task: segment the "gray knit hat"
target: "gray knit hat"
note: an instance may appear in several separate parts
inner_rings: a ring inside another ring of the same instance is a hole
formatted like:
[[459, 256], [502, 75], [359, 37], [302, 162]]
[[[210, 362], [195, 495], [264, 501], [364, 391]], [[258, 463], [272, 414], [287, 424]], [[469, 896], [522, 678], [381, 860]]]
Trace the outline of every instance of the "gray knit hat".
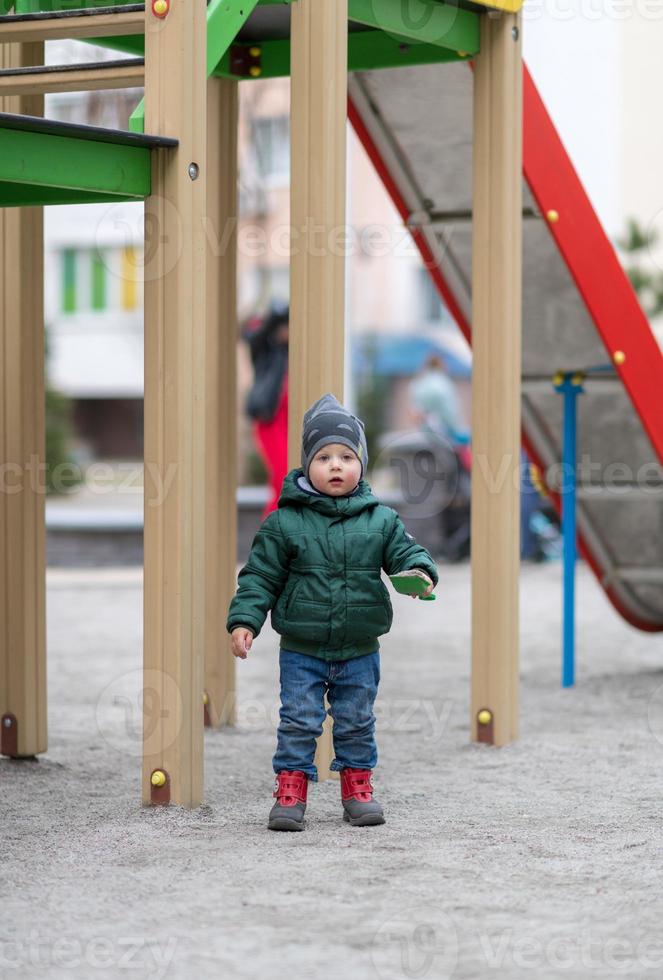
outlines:
[[306, 412], [303, 421], [301, 465], [307, 478], [310, 464], [317, 452], [326, 445], [335, 443], [346, 445], [354, 451], [361, 462], [362, 470], [361, 477], [365, 475], [368, 458], [367, 446], [363, 422], [342, 406], [332, 394], [328, 393], [319, 398]]

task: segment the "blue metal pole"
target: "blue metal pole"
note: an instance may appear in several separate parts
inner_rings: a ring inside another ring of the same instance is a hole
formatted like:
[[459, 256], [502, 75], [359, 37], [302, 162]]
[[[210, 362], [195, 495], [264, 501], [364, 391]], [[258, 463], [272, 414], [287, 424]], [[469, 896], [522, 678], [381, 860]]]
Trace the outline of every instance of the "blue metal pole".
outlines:
[[562, 687], [568, 687], [575, 683], [575, 574], [576, 552], [576, 451], [577, 400], [578, 389], [566, 378], [563, 391], [564, 395], [563, 489], [562, 498], [563, 560], [564, 569], [563, 588], [563, 650]]
[[575, 568], [577, 555], [576, 544], [576, 466], [577, 444], [577, 397], [582, 391], [583, 374], [577, 373], [572, 375], [556, 375], [553, 381], [556, 390], [564, 395], [562, 465], [563, 473], [561, 489], [563, 550], [563, 642], [562, 687], [569, 687], [575, 684]]

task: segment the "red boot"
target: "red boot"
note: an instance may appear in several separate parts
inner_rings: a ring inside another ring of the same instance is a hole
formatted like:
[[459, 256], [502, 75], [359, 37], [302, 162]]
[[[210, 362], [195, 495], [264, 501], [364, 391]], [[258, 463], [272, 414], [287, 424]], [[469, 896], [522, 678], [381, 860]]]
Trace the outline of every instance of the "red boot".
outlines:
[[349, 822], [354, 826], [365, 826], [383, 824], [385, 820], [382, 808], [378, 801], [373, 798], [372, 770], [346, 768], [341, 771], [341, 789], [342, 803], [344, 811], [343, 816], [344, 821]]
[[308, 779], [305, 773], [301, 771], [283, 771], [277, 774], [274, 794], [276, 801], [271, 810], [269, 816], [268, 829], [284, 831], [302, 831], [304, 827], [304, 815], [306, 808]]

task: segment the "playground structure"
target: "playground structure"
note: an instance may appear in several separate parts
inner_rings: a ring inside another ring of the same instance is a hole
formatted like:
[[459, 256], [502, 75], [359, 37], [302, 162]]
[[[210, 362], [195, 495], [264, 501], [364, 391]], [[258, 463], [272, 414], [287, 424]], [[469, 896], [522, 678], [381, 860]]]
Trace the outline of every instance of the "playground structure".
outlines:
[[[236, 292], [234, 219], [237, 214], [237, 85], [243, 79], [291, 74], [291, 185], [290, 466], [297, 466], [302, 413], [325, 390], [343, 398], [344, 255], [333, 246], [345, 224], [345, 140], [348, 115], [409, 229], [446, 304], [473, 345], [472, 618], [472, 738], [500, 746], [518, 737], [518, 471], [521, 433], [530, 456], [542, 469], [561, 459], [561, 412], [551, 380], [555, 372], [578, 372], [608, 360], [615, 369], [585, 383], [581, 435], [594, 459], [639, 462], [663, 458], [663, 417], [656, 403], [663, 386], [663, 360], [646, 320], [586, 197], [522, 62], [519, 2], [451, 6], [436, 0], [415, 0], [407, 17], [399, 0], [150, 0], [146, 6], [82, 3], [61, 11], [45, 0], [0, 0], [0, 272], [3, 391], [2, 459], [22, 479], [19, 493], [2, 493], [2, 546], [0, 678], [1, 751], [10, 756], [31, 756], [46, 750], [44, 497], [25, 476], [44, 453], [44, 396], [41, 208], [47, 204], [145, 199], [145, 540], [144, 631], [145, 690], [157, 691], [146, 714], [142, 801], [197, 806], [203, 795], [203, 724], [232, 723], [234, 668], [223, 624], [236, 579], [235, 367]], [[663, 629], [661, 498], [626, 480], [624, 496], [592, 495], [593, 486], [579, 487], [578, 523], [580, 546], [617, 609], [636, 627]], [[43, 94], [49, 91], [103, 89], [145, 82], [145, 97], [127, 133], [43, 121]], [[43, 41], [60, 37], [95, 40], [132, 57], [88, 66], [44, 67]], [[155, 507], [156, 479], [171, 486], [163, 503]], [[524, 314], [521, 418], [521, 307]], [[322, 736], [319, 765], [330, 741]], [[321, 232], [330, 248], [315, 247]]]
[[[565, 607], [563, 684], [573, 684], [572, 587], [576, 511], [579, 552], [587, 560], [614, 607], [634, 627], [649, 631], [663, 630], [663, 470], [663, 417], [659, 404], [663, 381], [663, 358], [630, 283], [593, 210], [526, 67], [523, 74], [523, 298], [522, 443], [542, 474], [564, 463], [566, 468], [549, 492], [559, 512], [566, 497], [566, 532]], [[397, 83], [394, 73], [363, 73], [350, 79], [350, 117], [402, 217], [409, 226], [427, 267], [466, 337], [473, 340], [471, 293], [472, 271], [472, 188], [469, 176], [472, 153], [472, 80], [462, 65], [445, 67], [445, 86], [433, 90], [429, 68], [410, 69]], [[564, 442], [576, 442], [576, 427], [564, 405], [577, 407], [577, 444], [564, 456]], [[570, 487], [571, 460], [578, 458], [578, 482]], [[563, 399], [555, 393], [569, 388]]]

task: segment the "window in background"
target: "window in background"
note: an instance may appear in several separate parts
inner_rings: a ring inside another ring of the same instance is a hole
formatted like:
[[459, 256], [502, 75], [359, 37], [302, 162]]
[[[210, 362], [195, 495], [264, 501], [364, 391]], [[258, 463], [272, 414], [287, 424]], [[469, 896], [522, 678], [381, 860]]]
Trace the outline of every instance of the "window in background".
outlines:
[[448, 314], [431, 277], [425, 268], [418, 267], [416, 271], [417, 277], [417, 288], [419, 299], [420, 318], [425, 321], [438, 323], [449, 318]]
[[66, 249], [62, 252], [61, 259], [61, 289], [62, 301], [61, 305], [63, 312], [70, 313], [75, 312], [76, 308], [76, 252], [72, 249]]
[[142, 289], [138, 272], [141, 255], [140, 250], [133, 245], [124, 248], [92, 249], [63, 249], [60, 254], [61, 274], [60, 308], [66, 314], [82, 313], [91, 311], [102, 313], [118, 311], [131, 312], [136, 311], [142, 303]]
[[122, 287], [121, 291], [122, 309], [126, 311], [131, 311], [136, 309], [138, 305], [137, 258], [137, 249], [133, 246], [128, 246], [122, 249], [121, 278]]
[[282, 303], [289, 303], [289, 266], [259, 266], [256, 271], [257, 283], [257, 290], [256, 305], [266, 308], [272, 300]]
[[107, 287], [106, 283], [107, 271], [104, 255], [95, 249], [91, 255], [91, 308], [96, 311], [101, 311], [106, 309], [107, 301]]
[[253, 140], [256, 150], [260, 172], [263, 178], [288, 178], [290, 166], [290, 144], [289, 121], [287, 116], [257, 118], [253, 120]]

